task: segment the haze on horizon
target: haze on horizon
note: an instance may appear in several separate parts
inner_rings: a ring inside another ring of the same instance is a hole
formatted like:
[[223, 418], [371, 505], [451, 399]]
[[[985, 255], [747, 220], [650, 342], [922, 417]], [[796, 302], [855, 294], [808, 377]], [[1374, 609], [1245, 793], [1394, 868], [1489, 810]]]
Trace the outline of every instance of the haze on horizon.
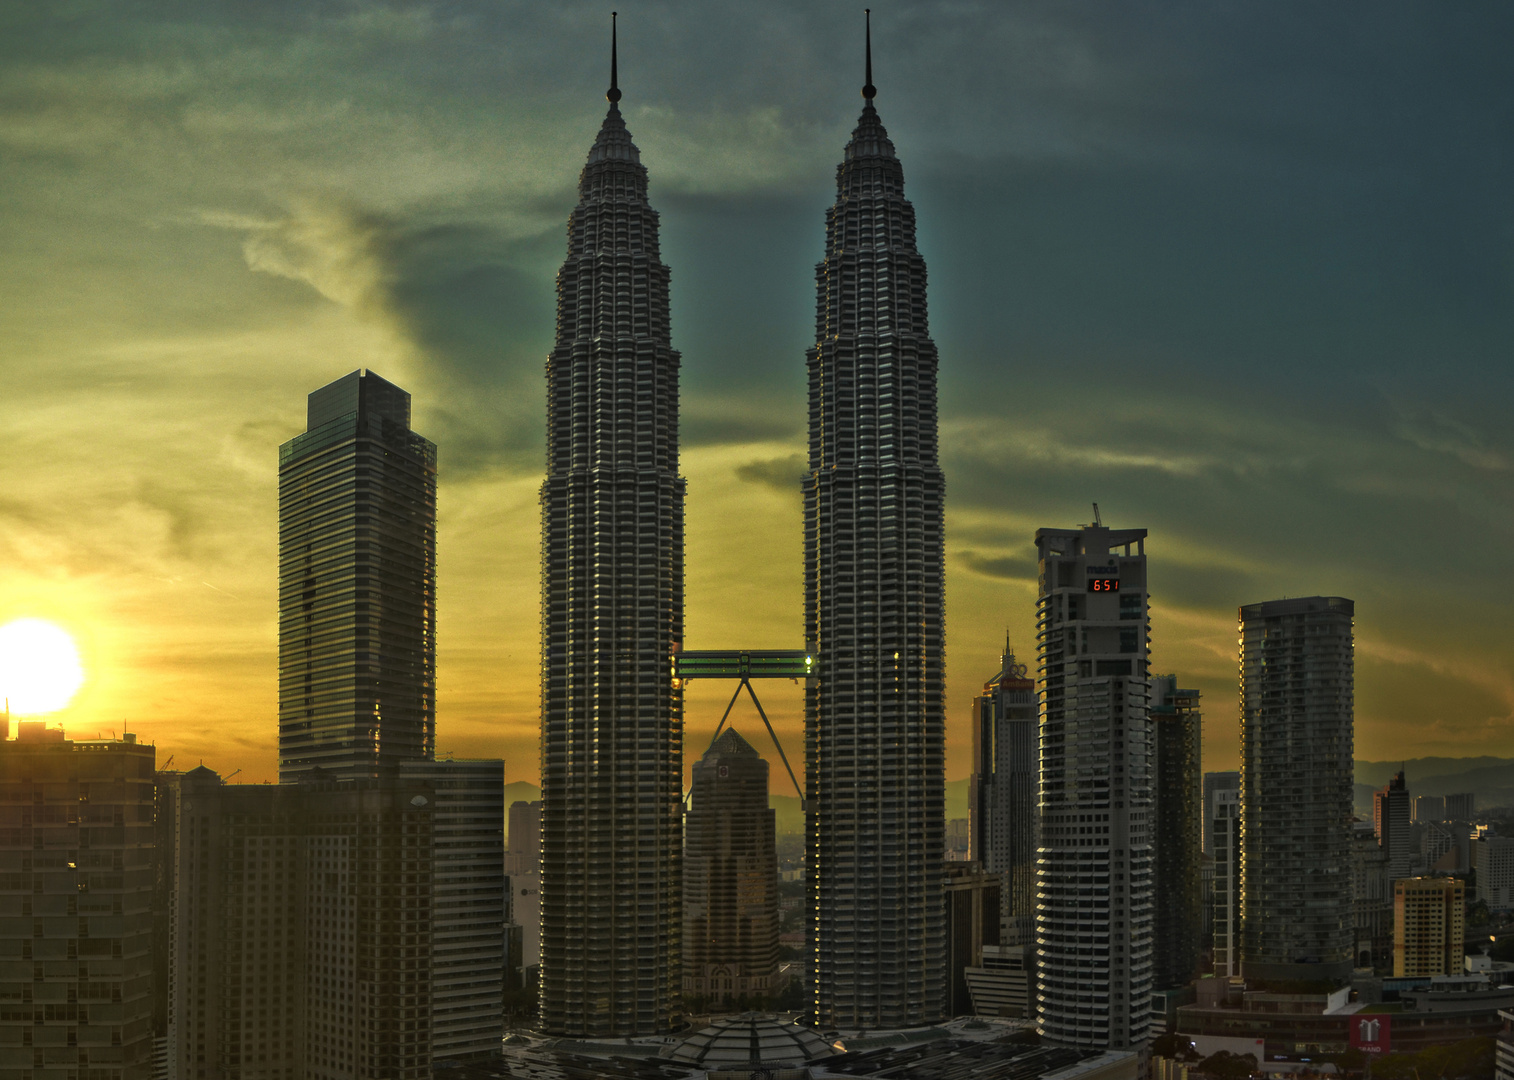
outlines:
[[[940, 349], [948, 553], [948, 777], [968, 772], [970, 698], [996, 669], [1005, 634], [1034, 662], [1034, 529], [1090, 521], [1150, 530], [1154, 667], [1204, 691], [1206, 770], [1236, 765], [1236, 606], [1286, 595], [1339, 594], [1357, 601], [1357, 758], [1514, 754], [1514, 629], [1505, 613], [1514, 581], [1514, 202], [1514, 95], [1503, 54], [1514, 11], [1389, 2], [1361, 12], [1315, 5], [982, 3], [902, 2], [873, 11], [878, 109], [900, 153], [931, 273], [932, 332]], [[276, 449], [303, 427], [306, 394], [354, 368], [369, 367], [414, 394], [415, 429], [440, 445], [439, 748], [463, 756], [505, 756], [509, 780], [536, 780], [538, 553], [544, 362], [553, 334], [554, 282], [577, 175], [605, 109], [608, 6], [516, 2], [112, 4], [83, 0], [0, 12], [0, 388], [9, 407], [0, 445], [0, 619], [49, 618], [77, 637], [89, 682], [57, 720], [82, 736], [129, 727], [170, 755], [259, 781], [276, 775]], [[814, 274], [836, 163], [861, 105], [861, 7], [716, 2], [621, 4], [621, 105], [648, 168], [673, 286], [673, 338], [683, 357], [683, 472], [688, 478], [688, 648], [803, 645], [799, 474], [804, 466], [804, 350], [813, 331]], [[688, 693], [688, 757], [702, 752], [733, 687], [711, 682]], [[795, 763], [802, 762], [800, 691], [782, 682], [758, 687]], [[754, 713], [743, 702], [732, 719], [771, 758]]]

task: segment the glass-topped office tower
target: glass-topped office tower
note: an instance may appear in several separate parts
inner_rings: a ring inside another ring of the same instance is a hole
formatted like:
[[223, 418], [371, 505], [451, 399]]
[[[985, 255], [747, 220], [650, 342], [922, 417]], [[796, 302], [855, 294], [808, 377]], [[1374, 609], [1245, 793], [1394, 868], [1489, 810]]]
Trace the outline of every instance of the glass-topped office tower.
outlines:
[[1040, 839], [1037, 864], [1037, 1016], [1044, 1039], [1054, 1044], [1093, 1048], [1140, 1049], [1149, 1037], [1153, 980], [1153, 738], [1149, 710], [1148, 651], [1149, 623], [1144, 530], [1112, 530], [1097, 524], [1074, 530], [1040, 529], [1036, 535], [1039, 563], [1038, 639], [1041, 704], [1040, 747]]
[[338, 778], [370, 777], [381, 764], [433, 759], [435, 738], [436, 520], [436, 446], [410, 429], [410, 394], [366, 370], [359, 369], [308, 395], [307, 431], [279, 447], [280, 782], [295, 782], [318, 767]]
[[947, 944], [944, 910], [944, 745], [943, 476], [937, 457], [937, 352], [928, 330], [925, 263], [916, 246], [914, 209], [903, 195], [903, 169], [876, 110], [869, 71], [864, 108], [837, 170], [837, 199], [826, 215], [826, 255], [817, 268], [816, 344], [808, 351], [809, 411], [808, 473], [804, 479], [806, 640], [820, 672], [806, 690], [807, 855], [815, 1017], [822, 1027], [890, 1027], [937, 1021], [945, 1010]]
[[682, 809], [682, 692], [673, 676], [673, 655], [683, 639], [683, 479], [678, 474], [678, 355], [669, 342], [669, 268], [660, 261], [658, 216], [647, 200], [648, 175], [616, 103], [621, 96], [612, 76], [609, 108], [579, 178], [579, 201], [568, 221], [568, 254], [559, 273], [556, 341], [547, 363], [547, 474], [542, 491], [541, 1027], [552, 1034], [609, 1037], [662, 1033], [681, 1027]]
[[978, 861], [987, 873], [1003, 875], [1001, 942], [1007, 946], [1031, 945], [1034, 936], [1038, 763], [1038, 708], [1034, 681], [1025, 664], [1019, 664], [1007, 644], [999, 672], [984, 684], [982, 695], [973, 699], [973, 771], [969, 780], [969, 858]]

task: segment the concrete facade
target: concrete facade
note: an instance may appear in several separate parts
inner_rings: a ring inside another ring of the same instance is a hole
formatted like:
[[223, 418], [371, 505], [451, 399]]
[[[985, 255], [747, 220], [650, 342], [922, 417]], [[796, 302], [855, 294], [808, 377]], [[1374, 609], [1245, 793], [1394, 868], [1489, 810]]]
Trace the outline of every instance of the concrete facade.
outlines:
[[1339, 597], [1310, 597], [1247, 605], [1240, 608], [1242, 737], [1242, 972], [1246, 979], [1335, 983], [1348, 980], [1353, 970], [1354, 923], [1350, 882], [1350, 847], [1353, 800], [1353, 602]]
[[1153, 984], [1154, 750], [1148, 704], [1149, 623], [1144, 530], [1112, 530], [1096, 524], [1076, 530], [1039, 529], [1035, 535], [1039, 558], [1040, 838], [1037, 867], [1037, 1020], [1046, 1041], [1069, 1046], [1138, 1049], [1148, 1041]]

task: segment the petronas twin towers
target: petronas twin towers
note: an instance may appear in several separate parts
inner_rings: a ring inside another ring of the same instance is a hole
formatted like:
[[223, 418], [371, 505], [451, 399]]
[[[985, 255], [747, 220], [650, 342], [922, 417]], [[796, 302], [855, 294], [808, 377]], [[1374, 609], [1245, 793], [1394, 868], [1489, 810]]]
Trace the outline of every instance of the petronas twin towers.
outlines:
[[[581, 175], [558, 292], [557, 335], [548, 363], [548, 472], [542, 491], [542, 744], [541, 1025], [548, 1033], [597, 1038], [668, 1032], [681, 1026], [682, 700], [672, 661], [683, 642], [683, 480], [678, 474], [678, 353], [671, 348], [667, 267], [660, 261], [657, 214], [647, 202], [647, 173], [622, 119], [613, 44], [610, 107]], [[817, 269], [817, 339], [809, 353], [809, 470], [805, 478], [805, 633], [818, 670], [806, 693], [807, 849], [814, 1019], [826, 1026], [899, 1026], [939, 1019], [944, 1007], [943, 817], [943, 478], [937, 461], [936, 354], [927, 329], [924, 263], [916, 249], [912, 208], [902, 195], [902, 168], [874, 109], [869, 46], [865, 109], [838, 169], [838, 199], [827, 215], [826, 256]]]

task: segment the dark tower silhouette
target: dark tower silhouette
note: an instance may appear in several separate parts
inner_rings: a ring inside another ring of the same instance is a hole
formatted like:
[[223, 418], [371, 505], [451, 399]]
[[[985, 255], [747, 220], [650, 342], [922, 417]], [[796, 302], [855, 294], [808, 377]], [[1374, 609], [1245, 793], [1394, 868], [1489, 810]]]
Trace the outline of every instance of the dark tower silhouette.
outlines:
[[308, 395], [307, 431], [279, 447], [279, 730], [281, 783], [296, 781], [318, 767], [339, 778], [374, 777], [380, 766], [435, 757], [436, 519], [436, 447], [410, 429], [410, 394], [370, 372], [355, 371]]
[[568, 255], [559, 274], [557, 335], [548, 363], [548, 455], [542, 502], [542, 608], [541, 1025], [554, 1034], [601, 1037], [659, 1033], [680, 1026], [682, 693], [674, 684], [672, 656], [683, 638], [683, 480], [678, 474], [678, 355], [669, 344], [668, 269], [659, 261], [658, 216], [647, 203], [647, 173], [621, 117], [613, 29], [610, 107], [579, 179], [580, 200], [568, 223]]
[[768, 804], [768, 763], [732, 728], [728, 728], [693, 767], [690, 803], [685, 826], [684, 947], [684, 992], [703, 998], [710, 1008], [729, 1009], [744, 1003], [753, 1006], [771, 994], [778, 963], [778, 916], [775, 814]]
[[878, 1027], [934, 1021], [945, 1008], [943, 608], [943, 477], [937, 461], [936, 352], [926, 324], [926, 267], [916, 247], [914, 210], [904, 197], [902, 168], [874, 107], [869, 40], [865, 105], [837, 173], [837, 201], [826, 215], [826, 253], [818, 268], [816, 345], [807, 352], [809, 392], [809, 471], [803, 482], [805, 522], [806, 638], [820, 673], [806, 693], [807, 839], [816, 1018], [821, 1025]]

